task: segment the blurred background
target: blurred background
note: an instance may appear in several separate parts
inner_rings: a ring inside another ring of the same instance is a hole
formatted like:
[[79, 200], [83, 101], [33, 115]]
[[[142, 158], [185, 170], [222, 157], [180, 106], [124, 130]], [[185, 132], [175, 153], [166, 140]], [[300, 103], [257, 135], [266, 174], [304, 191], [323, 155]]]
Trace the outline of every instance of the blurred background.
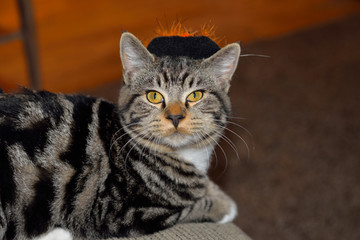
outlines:
[[[52, 1], [40, 0], [0, 0], [0, 38], [6, 36], [0, 43], [0, 85], [7, 93], [16, 90], [19, 85], [39, 88], [55, 92], [71, 93], [78, 92], [103, 97], [115, 102], [121, 82], [121, 65], [118, 48], [119, 38], [123, 30], [130, 31], [145, 43], [152, 39], [160, 23], [164, 26], [170, 26], [176, 20], [195, 31], [205, 24], [215, 25], [217, 36], [223, 39], [222, 44], [241, 41], [244, 56], [240, 58], [239, 66], [232, 83], [231, 94], [233, 105], [233, 116], [228, 125], [226, 136], [214, 154], [210, 175], [238, 204], [239, 215], [235, 222], [238, 226], [254, 239], [360, 239], [360, 87], [360, 0], [319, 0], [267, 1], [263, 0], [135, 1], [110, 0], [106, 1], [82, 0], [73, 1], [67, 0]], [[37, 84], [30, 84], [30, 75], [36, 76]], [[245, 56], [248, 54], [266, 55], [271, 57]], [[20, 36], [25, 36], [26, 48]], [[27, 61], [30, 52], [32, 62]]]

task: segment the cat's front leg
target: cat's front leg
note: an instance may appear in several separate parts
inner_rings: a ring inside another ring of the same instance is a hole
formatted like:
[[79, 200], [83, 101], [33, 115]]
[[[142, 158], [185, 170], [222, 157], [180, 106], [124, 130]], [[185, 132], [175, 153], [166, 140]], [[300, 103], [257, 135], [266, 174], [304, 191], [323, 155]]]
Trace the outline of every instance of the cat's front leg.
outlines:
[[211, 222], [224, 223], [233, 221], [237, 214], [237, 208], [235, 202], [221, 190], [217, 185], [210, 181], [207, 188], [207, 194], [202, 198], [196, 202], [192, 205], [182, 210], [179, 220], [182, 222]]

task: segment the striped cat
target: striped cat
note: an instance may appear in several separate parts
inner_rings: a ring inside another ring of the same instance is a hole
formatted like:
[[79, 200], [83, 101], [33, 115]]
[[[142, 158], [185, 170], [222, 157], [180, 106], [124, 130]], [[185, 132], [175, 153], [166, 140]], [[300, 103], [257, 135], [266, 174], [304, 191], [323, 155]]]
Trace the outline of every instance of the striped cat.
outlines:
[[182, 57], [157, 56], [149, 52], [136, 37], [129, 33], [123, 33], [120, 42], [120, 54], [123, 66], [124, 82], [117, 105], [98, 98], [76, 95], [55, 94], [44, 91], [37, 92], [28, 90], [15, 94], [0, 93], [0, 239], [29, 239], [43, 236], [55, 228], [62, 228], [68, 231], [74, 239], [98, 239], [148, 234], [180, 223], [209, 221], [222, 223], [232, 221], [236, 214], [236, 204], [207, 178], [206, 174], [213, 149], [221, 135], [231, 110], [228, 94], [230, 80], [236, 68], [240, 52], [239, 44], [230, 44], [205, 59]]

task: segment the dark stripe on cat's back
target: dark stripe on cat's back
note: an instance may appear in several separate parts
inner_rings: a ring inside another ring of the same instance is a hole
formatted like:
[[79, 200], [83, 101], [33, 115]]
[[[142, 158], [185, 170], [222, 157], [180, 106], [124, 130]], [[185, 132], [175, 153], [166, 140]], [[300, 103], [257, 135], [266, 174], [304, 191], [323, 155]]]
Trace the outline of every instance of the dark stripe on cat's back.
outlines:
[[[58, 102], [57, 95], [44, 91], [38, 93], [29, 91], [24, 94], [14, 95], [7, 95], [0, 104], [0, 111], [4, 115], [6, 120], [0, 127], [0, 137], [7, 140], [8, 145], [19, 143], [24, 149], [29, 156], [31, 160], [34, 160], [35, 152], [43, 152], [47, 142], [47, 132], [55, 127], [53, 123], [58, 125], [63, 114], [63, 109]], [[17, 125], [20, 121], [19, 116], [21, 114], [31, 119], [33, 113], [27, 109], [29, 102], [35, 105], [37, 110], [43, 114], [43, 118], [24, 127], [20, 127]]]
[[35, 151], [44, 152], [45, 146], [46, 148], [47, 138], [47, 134], [50, 129], [51, 129], [51, 125], [49, 119], [45, 119], [43, 120], [38, 122], [32, 125], [31, 128], [23, 129], [25, 130], [16, 132], [17, 140], [22, 143], [26, 151], [29, 155], [31, 159], [34, 159], [35, 155]]
[[55, 124], [58, 126], [64, 113], [64, 109], [59, 102], [59, 96], [53, 93], [45, 91], [41, 91], [37, 93], [39, 94], [34, 94], [34, 95], [41, 106], [43, 111], [48, 117], [50, 119], [54, 120]]
[[15, 238], [16, 234], [16, 225], [14, 221], [10, 221], [7, 226], [7, 230], [5, 234], [5, 240], [10, 240]]
[[73, 123], [71, 127], [71, 141], [68, 150], [62, 154], [61, 154], [60, 158], [72, 166], [76, 169], [80, 169], [82, 165], [84, 160], [86, 160], [86, 154], [87, 138], [89, 134], [89, 125], [92, 121], [92, 107], [95, 102], [96, 98], [89, 98], [82, 96], [66, 96], [67, 100], [68, 100], [74, 104], [73, 112], [72, 116], [73, 120]]
[[[102, 141], [105, 150], [108, 151], [110, 148], [110, 142], [115, 133], [117, 133], [118, 129], [121, 129], [120, 121], [117, 106], [115, 106], [115, 105], [105, 101], [101, 101], [99, 105], [98, 111], [99, 127], [98, 132], [99, 136]], [[125, 109], [122, 110], [125, 111]]]
[[[124, 132], [120, 123], [118, 106], [106, 101], [100, 101], [97, 113], [98, 117], [98, 134], [100, 139], [107, 154], [109, 154], [109, 158], [110, 172], [105, 181], [105, 187], [102, 192], [98, 192], [96, 198], [96, 203], [92, 208], [91, 214], [94, 218], [101, 219], [103, 215], [107, 216], [115, 213], [115, 207], [118, 196], [127, 196], [126, 192], [129, 183], [125, 180], [123, 180], [123, 175], [122, 170], [118, 168], [118, 164], [113, 162], [118, 160], [118, 156], [117, 147], [110, 148], [113, 141], [119, 136], [122, 136]], [[106, 220], [97, 227], [101, 229], [104, 234], [109, 231]], [[109, 195], [112, 200], [106, 200], [103, 202]], [[115, 145], [119, 144], [117, 141]], [[114, 191], [116, 192], [115, 195], [114, 197]]]
[[66, 186], [65, 193], [63, 210], [68, 214], [72, 212], [74, 208], [73, 202], [75, 202], [76, 194], [81, 191], [84, 186], [85, 185], [79, 184], [85, 180], [83, 178], [81, 181], [80, 177], [82, 173], [83, 166], [87, 159], [86, 149], [87, 145], [87, 140], [89, 133], [89, 125], [92, 121], [92, 116], [93, 112], [92, 108], [97, 98], [90, 98], [83, 96], [66, 96], [67, 100], [68, 100], [74, 104], [73, 113], [72, 115], [73, 119], [73, 123], [71, 127], [71, 141], [68, 150], [62, 154], [61, 153], [60, 159], [65, 162], [69, 164], [74, 168], [76, 172]]
[[7, 149], [6, 150], [7, 143], [3, 141], [0, 140], [0, 194], [1, 204], [3, 208], [5, 208], [7, 204], [11, 204], [14, 203], [16, 195], [15, 194], [16, 190], [16, 186], [14, 178], [14, 171], [11, 165]]
[[[111, 190], [112, 186], [116, 186], [118, 191], [126, 192], [128, 182], [124, 181], [119, 181], [118, 174], [122, 175], [122, 169], [119, 169], [118, 164], [113, 161], [118, 161], [118, 155], [121, 154], [117, 152], [118, 148], [117, 146], [123, 146], [120, 141], [128, 137], [123, 135], [124, 133], [123, 128], [120, 123], [119, 114], [117, 106], [106, 101], [102, 101], [99, 105], [98, 111], [98, 115], [99, 123], [98, 133], [103, 145], [103, 147], [108, 154], [110, 167], [110, 172], [105, 182], [105, 191], [100, 194], [103, 196], [108, 195], [112, 195]], [[116, 138], [122, 136], [121, 140]]]
[[55, 195], [55, 189], [51, 178], [51, 174], [44, 169], [40, 168], [39, 180], [34, 186], [35, 194], [33, 199], [31, 203], [26, 207], [24, 211], [25, 223], [25, 230], [29, 238], [30, 237], [36, 236], [47, 231], [50, 226], [51, 218], [51, 205], [54, 199]]
[[35, 153], [36, 151], [43, 152], [46, 145], [47, 139], [47, 133], [50, 128], [50, 122], [47, 118], [37, 122], [33, 124], [29, 127], [22, 129], [15, 129], [10, 125], [0, 126], [0, 137], [7, 140], [7, 145], [12, 145], [18, 143], [23, 147], [25, 151], [29, 156], [31, 160], [34, 160]]

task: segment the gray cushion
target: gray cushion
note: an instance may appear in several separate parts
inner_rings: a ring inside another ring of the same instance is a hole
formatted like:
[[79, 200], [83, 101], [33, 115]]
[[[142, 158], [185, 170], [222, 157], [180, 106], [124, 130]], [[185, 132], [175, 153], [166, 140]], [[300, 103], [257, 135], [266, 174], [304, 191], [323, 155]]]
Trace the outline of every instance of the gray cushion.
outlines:
[[[118, 238], [118, 240], [123, 240], [127, 239], [136, 240], [162, 240], [166, 239], [173, 240], [184, 240], [188, 239], [201, 240], [251, 240], [245, 233], [232, 223], [223, 224], [209, 223], [189, 223], [187, 224], [179, 224], [171, 228], [158, 232], [154, 234], [141, 237], [133, 238]], [[111, 240], [115, 240], [114, 238]]]

